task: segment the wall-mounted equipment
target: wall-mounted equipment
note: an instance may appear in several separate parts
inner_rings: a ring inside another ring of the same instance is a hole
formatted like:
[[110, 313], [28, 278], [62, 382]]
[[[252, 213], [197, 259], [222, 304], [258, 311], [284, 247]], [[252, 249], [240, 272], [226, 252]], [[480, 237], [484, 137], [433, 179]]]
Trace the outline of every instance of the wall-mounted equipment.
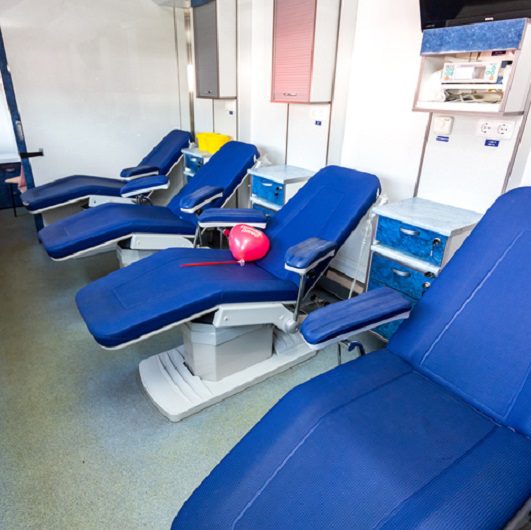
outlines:
[[194, 47], [196, 74], [196, 97], [203, 98], [219, 99], [224, 98], [235, 98], [237, 93], [236, 70], [236, 0], [213, 0], [193, 8]]
[[463, 25], [477, 22], [490, 21], [528, 17], [531, 17], [531, 0], [525, 0], [420, 0], [420, 5], [422, 24], [422, 29], [449, 26]]
[[340, 0], [274, 0], [273, 45], [272, 101], [294, 103], [323, 103], [331, 101], [336, 58]]
[[447, 28], [429, 29], [424, 32], [422, 48], [422, 59], [418, 87], [413, 110], [444, 112], [466, 112], [508, 114], [522, 114], [525, 109], [527, 94], [531, 77], [531, 33], [527, 19], [516, 19]]

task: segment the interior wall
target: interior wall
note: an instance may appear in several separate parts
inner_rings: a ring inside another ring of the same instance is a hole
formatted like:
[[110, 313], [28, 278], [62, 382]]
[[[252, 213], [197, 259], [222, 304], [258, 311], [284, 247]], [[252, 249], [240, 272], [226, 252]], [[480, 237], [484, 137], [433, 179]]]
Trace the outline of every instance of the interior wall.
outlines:
[[29, 150], [44, 148], [45, 156], [32, 162], [36, 185], [70, 174], [82, 173], [116, 177], [121, 168], [137, 164], [150, 148], [171, 129], [180, 126], [179, 90], [172, 9], [159, 7], [151, 0], [90, 0], [47, 0], [41, 3], [30, 0], [3, 0], [0, 4], [0, 20]]

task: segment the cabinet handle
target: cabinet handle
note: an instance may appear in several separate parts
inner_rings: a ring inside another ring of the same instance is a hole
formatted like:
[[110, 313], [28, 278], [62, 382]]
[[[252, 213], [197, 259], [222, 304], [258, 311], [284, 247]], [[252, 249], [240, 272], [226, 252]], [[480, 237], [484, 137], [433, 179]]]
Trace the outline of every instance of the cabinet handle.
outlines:
[[299, 94], [297, 93], [285, 92], [284, 91], [283, 96], [288, 97], [295, 97]]
[[419, 231], [408, 229], [401, 227], [400, 227], [399, 231], [405, 235], [415, 237], [419, 235], [420, 233]]
[[273, 183], [270, 183], [262, 182], [262, 186], [265, 187], [272, 187], [273, 185]]
[[403, 271], [393, 268], [392, 271], [394, 275], [404, 278], [409, 278], [411, 275], [411, 273], [406, 271]]

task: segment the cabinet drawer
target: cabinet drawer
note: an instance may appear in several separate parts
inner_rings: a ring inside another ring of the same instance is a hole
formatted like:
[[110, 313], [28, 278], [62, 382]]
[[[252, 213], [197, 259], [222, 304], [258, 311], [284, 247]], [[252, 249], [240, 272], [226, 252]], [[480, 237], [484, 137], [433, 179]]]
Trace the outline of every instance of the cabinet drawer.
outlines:
[[439, 234], [392, 219], [384, 217], [380, 217], [378, 223], [376, 238], [381, 244], [398, 250], [437, 266], [442, 264], [447, 238]]
[[199, 168], [203, 166], [204, 163], [202, 158], [198, 156], [195, 156], [186, 154], [185, 157], [185, 167], [195, 174]]
[[252, 178], [252, 194], [259, 198], [276, 205], [283, 206], [285, 194], [284, 185], [275, 182], [265, 178], [254, 176]]
[[397, 290], [417, 301], [431, 284], [434, 278], [428, 273], [423, 273], [373, 252], [369, 282], [369, 286], [376, 284], [390, 287]]

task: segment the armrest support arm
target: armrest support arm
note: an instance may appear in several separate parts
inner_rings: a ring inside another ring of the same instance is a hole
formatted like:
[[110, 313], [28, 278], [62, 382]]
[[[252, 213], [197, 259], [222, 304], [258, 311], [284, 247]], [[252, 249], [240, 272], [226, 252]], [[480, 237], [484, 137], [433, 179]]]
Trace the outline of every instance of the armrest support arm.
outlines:
[[334, 256], [336, 250], [335, 243], [317, 238], [310, 238], [302, 242], [289, 248], [286, 253], [285, 262], [285, 269], [296, 273], [300, 275], [304, 275], [317, 266], [321, 262]]
[[126, 183], [120, 190], [121, 196], [127, 198], [149, 193], [158, 189], [167, 189], [169, 186], [169, 180], [167, 176], [163, 175], [156, 175], [154, 176], [136, 178]]
[[123, 169], [120, 174], [121, 178], [125, 180], [129, 180], [141, 177], [155, 175], [160, 175], [160, 170], [157, 166], [140, 165], [138, 166]]
[[223, 197], [223, 188], [212, 186], [204, 186], [183, 197], [180, 202], [181, 211], [185, 213], [196, 213], [208, 204], [218, 199]]
[[258, 228], [265, 228], [267, 225], [267, 216], [262, 212], [255, 209], [238, 209], [216, 208], [211, 208], [201, 213], [198, 219], [198, 223], [201, 228], [219, 228], [232, 227], [239, 224], [246, 224]]

